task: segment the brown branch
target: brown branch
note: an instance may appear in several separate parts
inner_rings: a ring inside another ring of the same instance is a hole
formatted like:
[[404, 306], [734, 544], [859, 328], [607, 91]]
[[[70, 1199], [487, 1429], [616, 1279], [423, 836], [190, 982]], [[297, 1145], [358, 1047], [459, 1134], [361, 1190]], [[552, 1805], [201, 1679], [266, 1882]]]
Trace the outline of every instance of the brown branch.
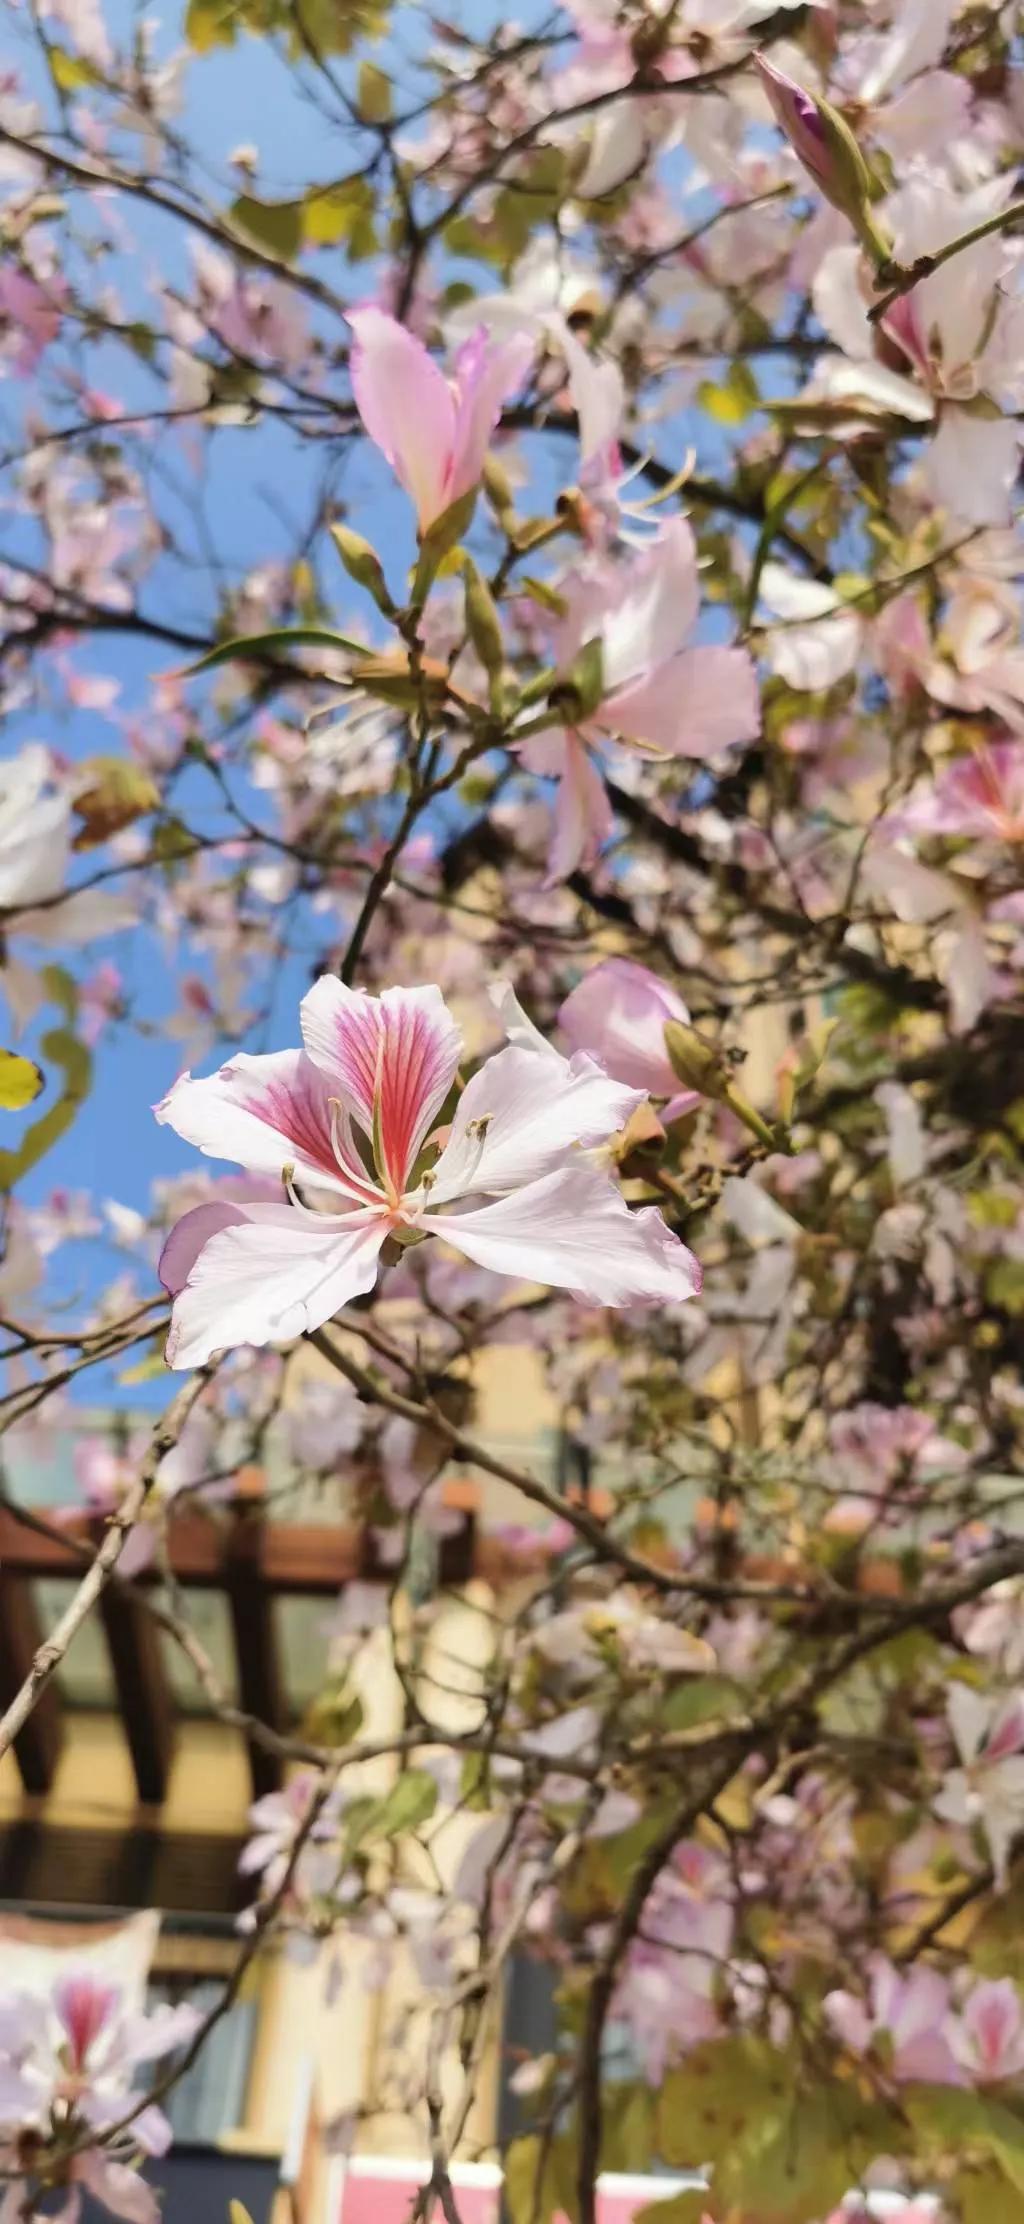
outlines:
[[38, 1697], [59, 1668], [71, 1644], [110, 1581], [129, 1534], [142, 1513], [161, 1462], [178, 1441], [184, 1425], [214, 1370], [207, 1366], [181, 1386], [153, 1433], [150, 1447], [139, 1474], [126, 1493], [121, 1507], [111, 1518], [107, 1535], [64, 1613], [35, 1655], [31, 1669], [0, 1721], [0, 1757], [8, 1750], [29, 1716]]

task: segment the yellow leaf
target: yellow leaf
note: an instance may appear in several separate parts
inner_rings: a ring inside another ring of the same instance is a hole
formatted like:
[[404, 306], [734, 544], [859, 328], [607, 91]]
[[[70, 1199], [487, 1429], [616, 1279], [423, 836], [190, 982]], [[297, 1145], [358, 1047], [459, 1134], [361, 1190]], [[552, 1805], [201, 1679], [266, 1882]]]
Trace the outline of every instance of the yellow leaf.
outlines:
[[49, 64], [54, 81], [61, 91], [72, 92], [84, 86], [96, 86], [104, 82], [101, 72], [93, 65], [80, 56], [71, 54], [57, 46], [49, 50]]
[[0, 1110], [20, 1110], [34, 1101], [44, 1087], [44, 1077], [42, 1071], [33, 1061], [3, 1048], [0, 1052]]
[[75, 797], [75, 811], [82, 823], [75, 837], [75, 850], [90, 849], [157, 807], [161, 793], [149, 773], [131, 761], [109, 756], [99, 756], [88, 761], [84, 768], [89, 784]]

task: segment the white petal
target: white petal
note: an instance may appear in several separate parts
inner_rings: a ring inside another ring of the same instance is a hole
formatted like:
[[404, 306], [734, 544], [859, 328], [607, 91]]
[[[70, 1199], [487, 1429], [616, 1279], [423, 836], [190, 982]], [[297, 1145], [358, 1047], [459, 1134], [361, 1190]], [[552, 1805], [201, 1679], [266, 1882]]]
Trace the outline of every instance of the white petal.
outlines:
[[156, 1118], [207, 1155], [233, 1160], [251, 1172], [279, 1177], [287, 1165], [325, 1187], [345, 1194], [332, 1144], [332, 1117], [329, 1085], [313, 1062], [300, 1050], [257, 1056], [238, 1054], [216, 1074], [199, 1080], [183, 1074], [155, 1110]]
[[558, 1171], [482, 1208], [423, 1218], [425, 1224], [477, 1264], [513, 1278], [565, 1288], [584, 1301], [612, 1307], [681, 1303], [698, 1293], [702, 1276], [697, 1262], [652, 1207], [632, 1214], [615, 1185], [597, 1172], [583, 1167]]
[[932, 496], [957, 519], [973, 525], [1002, 524], [1009, 518], [1011, 492], [1017, 478], [1021, 434], [1014, 423], [1004, 419], [993, 420], [974, 417], [955, 405], [943, 405], [939, 430], [928, 451], [926, 469]]
[[516, 1048], [530, 1051], [561, 1068], [565, 1063], [564, 1058], [532, 1022], [520, 1004], [510, 983], [503, 981], [496, 981], [488, 986], [488, 995], [499, 1019], [509, 1044]]
[[460, 1098], [449, 1141], [439, 1161], [430, 1196], [431, 1207], [467, 1194], [498, 1195], [517, 1190], [564, 1165], [570, 1152], [600, 1144], [624, 1126], [644, 1093], [612, 1079], [584, 1052], [567, 1061], [554, 1052], [549, 1058], [513, 1045], [488, 1060], [471, 1080]]
[[328, 1320], [352, 1298], [374, 1287], [380, 1251], [388, 1232], [387, 1216], [363, 1214], [326, 1218], [281, 1205], [251, 1207], [245, 1221], [217, 1231], [200, 1251], [183, 1290], [174, 1302], [166, 1362], [177, 1370], [200, 1366], [219, 1350], [290, 1342]]
[[811, 293], [815, 314], [829, 338], [848, 356], [856, 360], [868, 360], [873, 356], [874, 336], [861, 288], [862, 255], [858, 245], [844, 244], [833, 248], [823, 256], [812, 284]]

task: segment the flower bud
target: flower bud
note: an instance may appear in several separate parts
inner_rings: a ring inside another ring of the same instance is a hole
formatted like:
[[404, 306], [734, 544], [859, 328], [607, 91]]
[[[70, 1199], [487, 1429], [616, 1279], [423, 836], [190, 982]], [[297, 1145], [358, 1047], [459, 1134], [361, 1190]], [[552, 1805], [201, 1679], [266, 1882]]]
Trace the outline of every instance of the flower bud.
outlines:
[[824, 99], [811, 95], [760, 53], [754, 57], [763, 87], [779, 126], [805, 169], [828, 201], [849, 219], [872, 261], [879, 266], [891, 260], [891, 243], [884, 239], [871, 213], [872, 177], [854, 135], [840, 113]]
[[664, 1029], [665, 1049], [674, 1072], [680, 1080], [706, 1098], [724, 1104], [760, 1143], [770, 1150], [786, 1150], [790, 1147], [785, 1133], [772, 1127], [735, 1085], [728, 1068], [719, 1053], [702, 1039], [695, 1029], [677, 1020], [668, 1020]]
[[346, 571], [353, 581], [368, 591], [378, 608], [386, 616], [393, 615], [395, 607], [389, 593], [381, 564], [372, 546], [363, 536], [344, 524], [335, 521], [328, 527]]
[[718, 1052], [704, 1041], [692, 1026], [671, 1018], [666, 1022], [664, 1029], [665, 1048], [674, 1074], [688, 1087], [709, 1098], [718, 1099], [723, 1097], [727, 1079]]
[[491, 592], [471, 558], [466, 557], [463, 567], [466, 627], [472, 645], [488, 676], [492, 709], [500, 713], [502, 699], [502, 685], [505, 663], [505, 650], [499, 614]]

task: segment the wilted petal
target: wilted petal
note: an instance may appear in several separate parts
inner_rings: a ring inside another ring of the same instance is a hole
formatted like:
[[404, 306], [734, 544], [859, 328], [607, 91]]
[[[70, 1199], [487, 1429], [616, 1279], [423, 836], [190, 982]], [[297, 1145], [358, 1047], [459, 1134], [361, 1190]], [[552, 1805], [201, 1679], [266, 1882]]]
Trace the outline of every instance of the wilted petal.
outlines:
[[586, 1168], [561, 1170], [481, 1208], [445, 1215], [424, 1215], [423, 1223], [479, 1265], [511, 1277], [568, 1289], [584, 1301], [613, 1307], [684, 1302], [698, 1293], [702, 1279], [699, 1265], [653, 1207], [631, 1213], [617, 1188], [605, 1176]]
[[372, 1289], [389, 1224], [386, 1213], [323, 1217], [283, 1204], [251, 1207], [243, 1220], [214, 1232], [198, 1253], [185, 1284], [175, 1300], [167, 1348], [167, 1364], [178, 1370], [203, 1365], [216, 1350], [289, 1342], [324, 1323], [355, 1296]]

